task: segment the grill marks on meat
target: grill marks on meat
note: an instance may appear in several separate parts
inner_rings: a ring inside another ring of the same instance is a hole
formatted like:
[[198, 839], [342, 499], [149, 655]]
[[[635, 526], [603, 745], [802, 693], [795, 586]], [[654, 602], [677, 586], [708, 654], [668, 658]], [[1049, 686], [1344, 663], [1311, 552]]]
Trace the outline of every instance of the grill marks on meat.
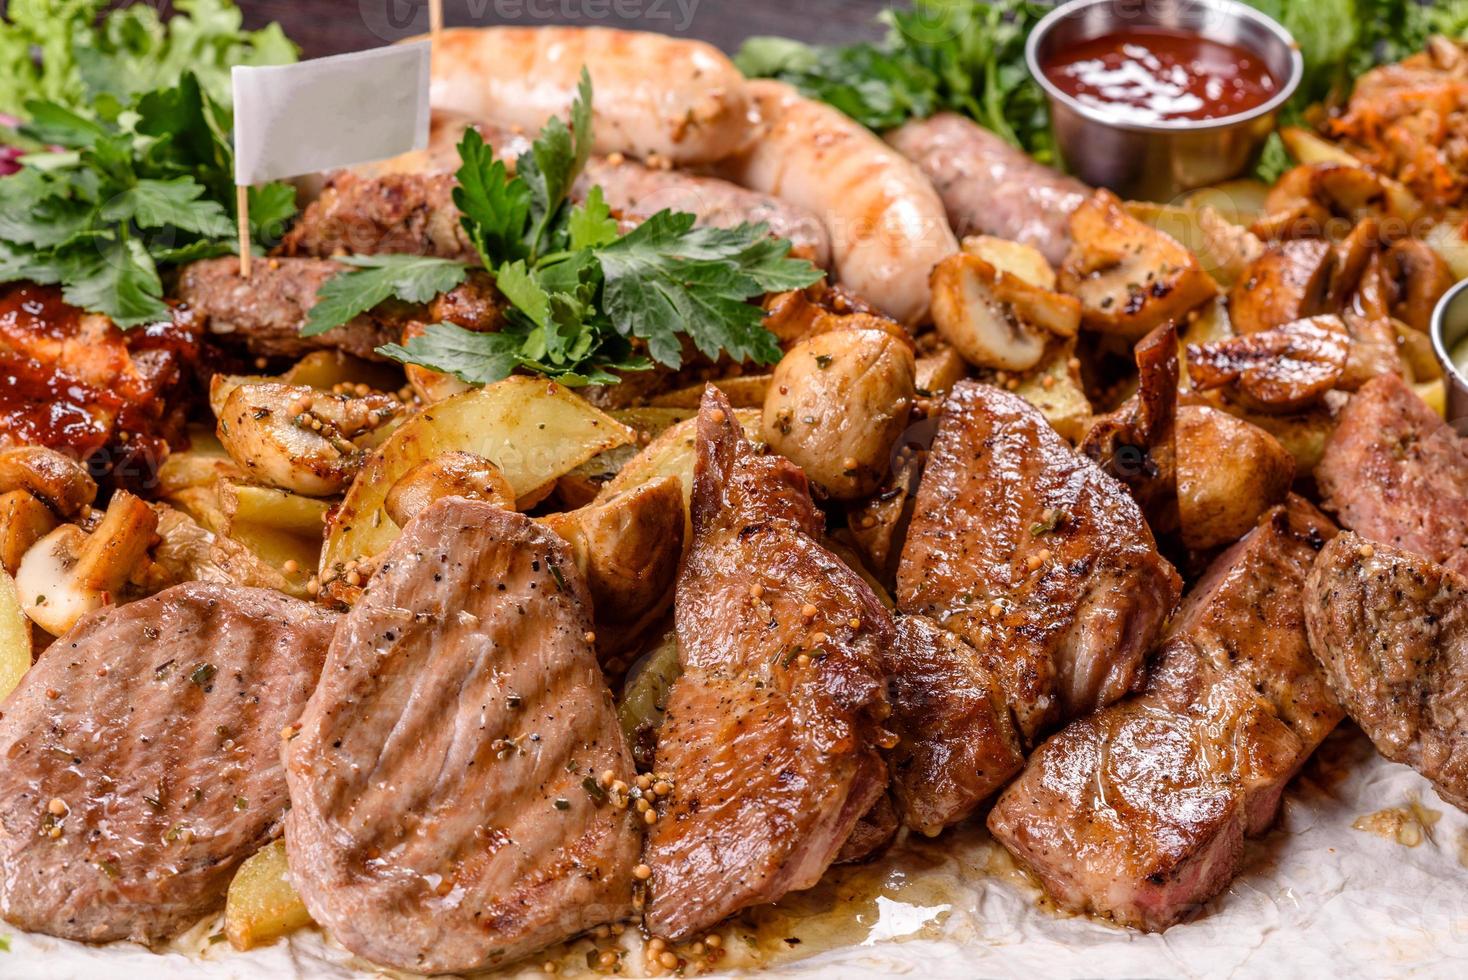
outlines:
[[921, 616], [897, 616], [896, 641], [886, 653], [893, 728], [901, 739], [889, 755], [893, 793], [902, 823], [930, 836], [968, 817], [1023, 767], [1024, 759], [1004, 692], [982, 663], [979, 653], [959, 637]]
[[1070, 724], [1038, 748], [1017, 781], [1000, 798], [988, 820], [992, 833], [1039, 878], [1049, 894], [1065, 908], [1104, 915], [1124, 924], [1155, 932], [1183, 919], [1224, 888], [1237, 872], [1244, 836], [1261, 834], [1274, 821], [1283, 787], [1343, 715], [1306, 643], [1303, 584], [1318, 550], [1335, 531], [1328, 519], [1299, 497], [1268, 512], [1258, 527], [1217, 559], [1181, 607], [1142, 693]]
[[1468, 440], [1457, 435], [1399, 376], [1382, 374], [1361, 388], [1344, 407], [1315, 472], [1325, 509], [1335, 511], [1342, 525], [1370, 539], [1415, 553], [1468, 575]]
[[172, 321], [121, 331], [106, 316], [85, 313], [65, 303], [58, 287], [20, 283], [0, 287], [0, 446], [43, 445], [82, 460], [91, 460], [97, 473], [111, 469], [117, 482], [130, 486], [142, 481], [167, 452], [167, 439], [181, 432], [183, 395], [197, 357], [201, 329], [185, 311], [176, 311]]
[[452, 497], [434, 503], [407, 526], [336, 635], [319, 685], [286, 752], [292, 807], [285, 829], [293, 878], [314, 918], [347, 948], [379, 964], [426, 973], [466, 971], [508, 962], [600, 924], [629, 916], [639, 841], [633, 811], [608, 805], [595, 780], [606, 769], [629, 780], [634, 768], [590, 642], [589, 595], [564, 542], [529, 519], [487, 503]]
[[1142, 662], [1177, 600], [1180, 584], [1176, 572], [1158, 553], [1151, 533], [1128, 490], [1070, 448], [1038, 411], [1017, 395], [974, 382], [959, 382], [947, 399], [919, 490], [897, 578], [899, 608], [929, 617], [967, 639], [1009, 696], [1021, 736], [1028, 742], [1062, 721], [1116, 700], [1135, 688]]
[[706, 929], [736, 911], [815, 884], [886, 787], [887, 770], [875, 748], [887, 706], [882, 694], [881, 655], [895, 638], [891, 618], [867, 584], [817, 541], [823, 525], [800, 470], [780, 456], [759, 456], [743, 436], [726, 397], [710, 387], [700, 409], [692, 502], [693, 540], [677, 587], [675, 615], [683, 673], [671, 690], [656, 749], [655, 769], [672, 777], [675, 786], [647, 839], [645, 859], [654, 872], [646, 924], [654, 934], [676, 940]]
[[279, 756], [280, 730], [297, 717], [316, 683], [336, 617], [308, 604], [262, 589], [188, 583], [131, 604], [91, 614], [51, 647], [4, 704], [0, 735], [0, 915], [21, 929], [92, 942], [128, 939], [147, 943], [170, 938], [219, 905], [237, 866], [276, 834], [287, 804], [285, 779]]
[[1418, 556], [1397, 549], [1367, 546], [1363, 539], [1348, 532], [1337, 537], [1320, 554], [1307, 581], [1305, 609], [1311, 647], [1324, 666], [1331, 685], [1348, 712], [1386, 758], [1408, 764], [1432, 781], [1445, 800], [1468, 811], [1468, 578]]

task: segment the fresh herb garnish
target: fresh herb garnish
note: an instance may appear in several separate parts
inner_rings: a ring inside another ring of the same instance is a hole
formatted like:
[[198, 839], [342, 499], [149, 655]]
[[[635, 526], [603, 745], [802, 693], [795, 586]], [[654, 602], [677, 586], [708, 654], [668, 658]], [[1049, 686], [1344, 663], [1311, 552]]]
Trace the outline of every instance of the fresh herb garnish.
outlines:
[[410, 303], [425, 303], [461, 284], [469, 272], [467, 266], [447, 259], [408, 255], [344, 256], [337, 261], [359, 268], [363, 271], [336, 276], [325, 282], [317, 291], [317, 299], [301, 332], [302, 336], [314, 336], [345, 323], [393, 296]]
[[[25, 166], [19, 173], [0, 179], [0, 282], [19, 280], [62, 285], [65, 300], [86, 310], [105, 314], [124, 328], [168, 318], [159, 267], [225, 253], [234, 249], [234, 218], [222, 201], [234, 200], [229, 110], [206, 94], [193, 74], [185, 73], [174, 88], [148, 92], [127, 109], [89, 117], [52, 102], [28, 102], [31, 120], [21, 128], [22, 136], [54, 149], [22, 158]], [[277, 233], [294, 210], [294, 193], [288, 186], [275, 184], [251, 190], [252, 223], [262, 237]]]
[[[577, 205], [568, 196], [591, 153], [592, 87], [584, 71], [568, 125], [553, 118], [516, 164], [514, 177], [472, 128], [462, 138], [454, 199], [465, 231], [510, 307], [504, 328], [494, 333], [472, 332], [451, 324], [430, 324], [423, 335], [378, 349], [384, 356], [453, 375], [471, 384], [490, 383], [520, 369], [543, 374], [569, 385], [617, 382], [615, 371], [647, 369], [653, 361], [672, 367], [681, 366], [685, 336], [705, 355], [771, 363], [781, 356], [777, 341], [763, 325], [761, 308], [749, 302], [767, 292], [808, 286], [821, 276], [809, 262], [788, 258], [789, 243], [771, 237], [764, 223], [723, 229], [696, 226], [692, 215], [662, 210], [624, 236], [596, 187]], [[355, 294], [368, 285], [386, 286], [386, 275], [367, 282], [375, 270], [352, 270], [333, 279], [328, 296]], [[312, 332], [334, 327], [351, 308], [339, 305], [311, 316]], [[420, 301], [393, 286], [393, 296], [412, 302]]]
[[966, 114], [1044, 162], [1053, 160], [1053, 146], [1045, 97], [1026, 69], [1023, 46], [1030, 31], [1049, 10], [1051, 5], [1030, 0], [919, 0], [908, 10], [888, 9], [878, 19], [888, 27], [885, 40], [842, 46], [812, 46], [780, 37], [754, 37], [746, 42], [734, 59], [747, 76], [774, 77], [789, 82], [809, 97], [827, 102], [878, 132], [946, 109]]

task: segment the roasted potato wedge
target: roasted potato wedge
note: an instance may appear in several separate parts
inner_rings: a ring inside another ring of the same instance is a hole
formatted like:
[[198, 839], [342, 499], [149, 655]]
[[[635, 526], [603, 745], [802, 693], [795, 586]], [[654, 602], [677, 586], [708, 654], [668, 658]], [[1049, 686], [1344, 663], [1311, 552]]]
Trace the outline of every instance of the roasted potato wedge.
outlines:
[[1038, 288], [1054, 292], [1056, 288], [1056, 274], [1041, 252], [1032, 246], [987, 235], [965, 237], [961, 243], [962, 250], [983, 260], [999, 271], [1013, 276]]
[[290, 880], [284, 840], [275, 840], [241, 863], [228, 888], [225, 909], [225, 936], [235, 949], [243, 951], [272, 943], [297, 930], [313, 924], [310, 914]]
[[496, 465], [521, 501], [603, 451], [635, 442], [636, 433], [564, 387], [544, 379], [516, 376], [452, 397], [407, 420], [369, 458], [350, 487], [341, 506], [331, 515], [320, 565], [323, 584], [342, 572], [348, 563], [377, 555], [395, 539], [400, 529], [385, 510], [386, 495], [394, 483], [416, 464], [448, 450], [463, 450], [486, 458]]
[[915, 387], [919, 397], [942, 397], [959, 381], [967, 377], [970, 373], [968, 364], [957, 351], [947, 344], [942, 344], [937, 350], [917, 357], [915, 365]]
[[637, 661], [627, 673], [618, 707], [618, 716], [623, 731], [639, 762], [639, 768], [650, 768], [652, 753], [641, 751], [644, 746], [650, 747], [653, 736], [664, 720], [668, 692], [682, 672], [676, 633], [670, 629], [656, 645]]
[[1076, 442], [1083, 436], [1092, 419], [1093, 410], [1082, 384], [1075, 355], [1075, 340], [1053, 344], [1042, 361], [1034, 370], [1019, 377], [1013, 390], [1036, 407], [1065, 439]]
[[30, 623], [24, 612], [14, 580], [8, 572], [0, 570], [0, 703], [18, 686], [32, 662], [32, 643]]
[[764, 441], [805, 469], [809, 478], [832, 498], [854, 501], [875, 491], [889, 471], [891, 447], [906, 426], [915, 397], [915, 359], [910, 344], [883, 330], [849, 329], [818, 334], [796, 345], [777, 365], [762, 411]]
[[[706, 384], [712, 384], [725, 394], [735, 408], [757, 408], [763, 406], [771, 381], [771, 374], [751, 374], [709, 380]], [[699, 383], [654, 396], [649, 403], [653, 407], [687, 409], [696, 411], [703, 395], [706, 383]]]
[[635, 442], [613, 448], [594, 457], [557, 480], [556, 489], [560, 500], [570, 509], [582, 507], [594, 500], [604, 487], [640, 450], [668, 428], [697, 414], [695, 409], [641, 407], [609, 412], [611, 416], [636, 431], [637, 437]]
[[1058, 280], [1061, 291], [1080, 300], [1082, 324], [1089, 330], [1116, 335], [1135, 340], [1166, 321], [1180, 321], [1185, 314], [1218, 294], [1218, 285], [1190, 251], [1172, 237], [1130, 216], [1120, 201], [1108, 191], [1099, 190], [1073, 213], [1069, 222], [1074, 242], [1060, 269]]
[[1294, 458], [1279, 442], [1263, 430], [1229, 414], [1204, 406], [1186, 405], [1179, 408], [1176, 421], [1176, 444], [1178, 513], [1183, 544], [1198, 552], [1230, 543], [1252, 529], [1266, 510], [1285, 499], [1295, 473]]

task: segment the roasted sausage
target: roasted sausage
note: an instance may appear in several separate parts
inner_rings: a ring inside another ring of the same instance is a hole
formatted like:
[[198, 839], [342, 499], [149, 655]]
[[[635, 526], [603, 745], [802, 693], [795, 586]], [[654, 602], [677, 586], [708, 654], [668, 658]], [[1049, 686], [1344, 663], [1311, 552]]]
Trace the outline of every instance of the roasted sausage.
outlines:
[[926, 175], [940, 195], [952, 228], [960, 237], [983, 233], [1037, 247], [1052, 264], [1060, 264], [1070, 244], [1069, 215], [1089, 196], [1089, 189], [1080, 182], [1034, 160], [979, 124], [953, 113], [941, 113], [925, 120], [914, 120], [886, 134], [887, 141]]
[[706, 43], [654, 34], [603, 28], [535, 27], [444, 30], [435, 47], [432, 65], [431, 102], [436, 108], [465, 114], [506, 126], [537, 130], [551, 117], [568, 115], [583, 65], [590, 73], [596, 93], [594, 101], [595, 151], [602, 153], [620, 152], [639, 157], [660, 156], [676, 164], [703, 164], [720, 159], [740, 150], [752, 135], [744, 77], [722, 53]]
[[834, 272], [838, 280], [894, 318], [911, 325], [926, 318], [929, 302], [928, 278], [933, 266], [959, 249], [938, 195], [921, 172], [863, 127], [830, 106], [801, 97], [790, 85], [762, 79], [747, 86], [760, 111], [762, 125], [755, 143], [746, 152], [719, 165], [718, 173], [744, 186], [772, 194], [815, 213], [824, 222], [831, 239]]

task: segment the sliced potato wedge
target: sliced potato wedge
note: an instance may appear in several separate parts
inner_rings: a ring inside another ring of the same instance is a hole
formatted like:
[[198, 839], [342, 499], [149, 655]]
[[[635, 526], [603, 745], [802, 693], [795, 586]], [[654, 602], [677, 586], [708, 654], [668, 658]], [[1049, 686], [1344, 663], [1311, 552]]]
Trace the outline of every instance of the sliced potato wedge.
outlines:
[[331, 504], [327, 500], [304, 496], [280, 489], [230, 481], [220, 481], [220, 500], [231, 526], [238, 523], [256, 524], [285, 532], [320, 539]]
[[23, 610], [14, 581], [8, 572], [0, 570], [0, 701], [4, 700], [18, 685], [32, 664], [32, 646], [30, 623]]
[[272, 943], [292, 932], [312, 924], [311, 916], [290, 881], [284, 840], [276, 840], [255, 853], [240, 866], [228, 888], [225, 911], [225, 935], [235, 949], [243, 951]]
[[1073, 365], [1075, 343], [1074, 339], [1051, 346], [1042, 360], [1034, 369], [1019, 377], [1015, 392], [1035, 406], [1064, 438], [1076, 443], [1082, 436], [1092, 419], [1092, 407], [1084, 391], [1077, 367]]
[[445, 400], [406, 420], [366, 462], [330, 521], [320, 567], [323, 584], [338, 575], [349, 562], [378, 555], [400, 532], [385, 510], [386, 495], [393, 484], [413, 466], [444, 451], [461, 450], [482, 456], [496, 464], [521, 501], [598, 454], [636, 440], [635, 431], [594, 407], [563, 386], [542, 379], [516, 376]]
[[[728, 397], [732, 405], [737, 408], [762, 407], [772, 378], [771, 373], [743, 375], [708, 381]], [[701, 382], [655, 396], [651, 401], [651, 406], [697, 410], [707, 384]]]

